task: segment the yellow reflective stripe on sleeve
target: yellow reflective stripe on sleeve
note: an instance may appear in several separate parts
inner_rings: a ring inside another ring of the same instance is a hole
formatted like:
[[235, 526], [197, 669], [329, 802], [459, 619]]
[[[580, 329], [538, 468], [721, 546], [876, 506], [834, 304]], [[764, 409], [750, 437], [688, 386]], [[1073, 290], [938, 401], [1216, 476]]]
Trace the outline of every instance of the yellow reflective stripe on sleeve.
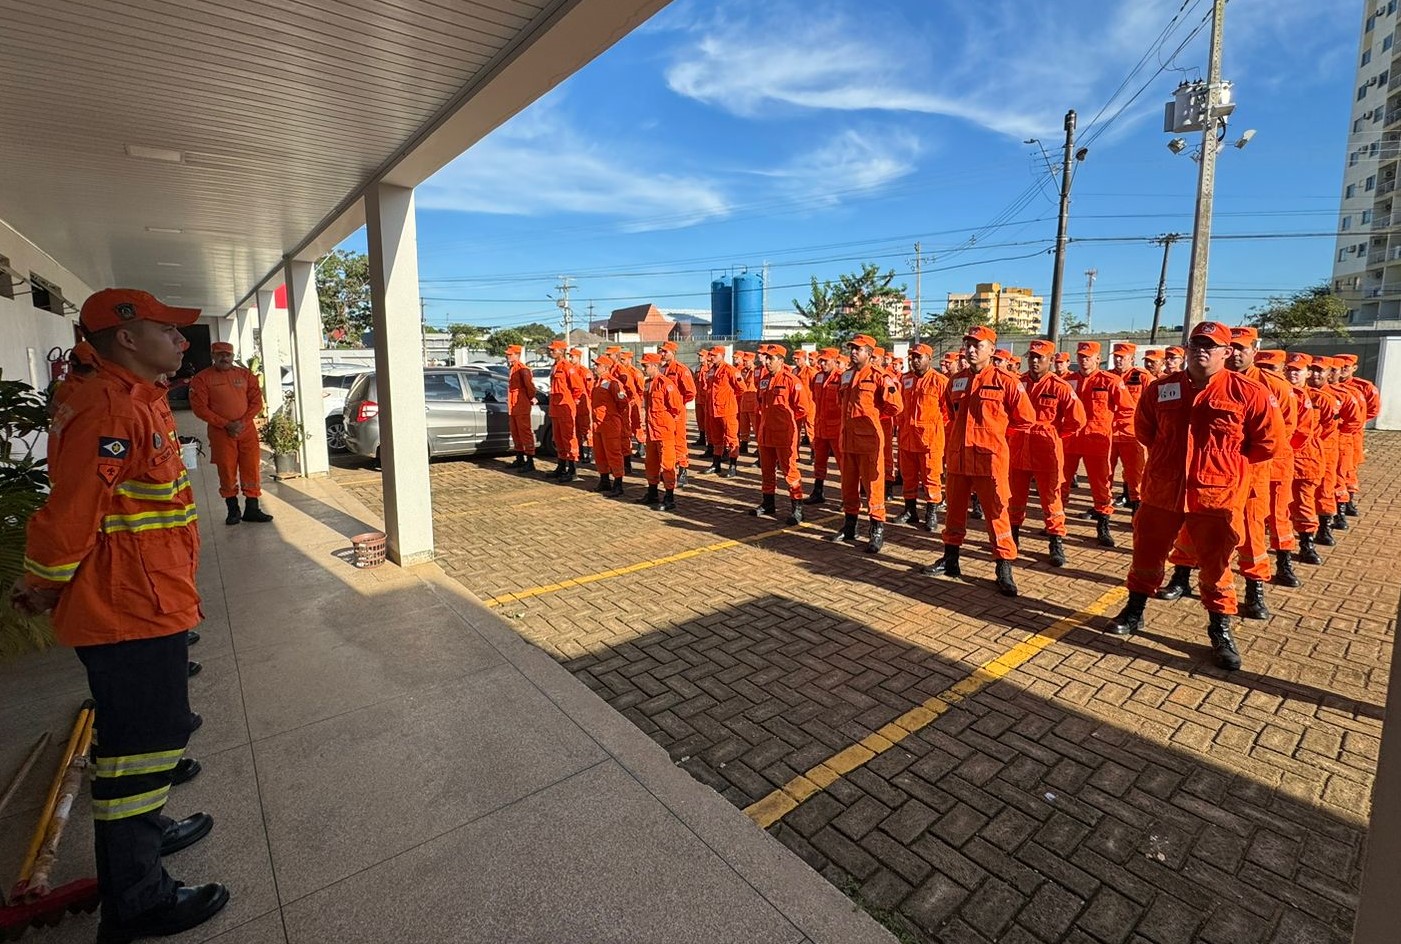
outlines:
[[103, 531], [107, 533], [124, 532], [138, 532], [156, 529], [165, 529], [182, 527], [197, 521], [196, 505], [190, 504], [181, 509], [174, 509], [125, 515], [109, 515], [103, 518]]
[[157, 773], [173, 769], [184, 754], [183, 748], [174, 750], [122, 756], [98, 757], [95, 766], [96, 776], [100, 778], [112, 778]]
[[92, 799], [93, 818], [98, 821], [113, 821], [140, 815], [157, 810], [166, 803], [170, 787], [167, 785], [154, 790], [132, 796], [113, 799]]
[[50, 566], [44, 565], [25, 556], [24, 561], [24, 567], [26, 571], [51, 582], [70, 582], [73, 578], [80, 563]]
[[143, 501], [173, 501], [179, 492], [191, 485], [187, 472], [182, 472], [174, 482], [145, 482], [133, 480], [124, 481], [116, 486], [115, 494]]

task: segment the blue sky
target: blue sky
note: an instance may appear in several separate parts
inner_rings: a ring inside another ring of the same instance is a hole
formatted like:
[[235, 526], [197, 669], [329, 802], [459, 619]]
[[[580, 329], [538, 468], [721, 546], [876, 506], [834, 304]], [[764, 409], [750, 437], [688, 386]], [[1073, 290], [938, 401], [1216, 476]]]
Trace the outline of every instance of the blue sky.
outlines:
[[[1057, 186], [1031, 137], [1040, 138], [1057, 160], [1064, 112], [1073, 106], [1090, 153], [1074, 178], [1071, 238], [1133, 237], [1132, 241], [1070, 244], [1064, 310], [1084, 314], [1086, 268], [1098, 269], [1093, 314], [1096, 329], [1143, 327], [1149, 322], [1162, 251], [1146, 239], [1169, 231], [1191, 233], [1197, 165], [1165, 148], [1161, 107], [1179, 81], [1204, 73], [1208, 29], [1169, 58], [1209, 11], [1211, 0], [1188, 0], [1168, 41], [1121, 92], [1120, 86], [1179, 10], [1180, 0], [898, 0], [894, 2], [677, 0], [641, 28], [425, 183], [418, 193], [420, 273], [429, 321], [505, 325], [558, 318], [547, 295], [560, 273], [575, 277], [578, 318], [592, 299], [600, 314], [651, 300], [663, 308], [707, 308], [710, 276], [734, 266], [770, 266], [768, 308], [787, 309], [812, 277], [832, 278], [869, 260], [895, 269], [914, 295], [909, 262], [917, 238], [934, 258], [923, 279], [924, 310], [942, 310], [944, 295], [992, 279], [1050, 294]], [[1225, 71], [1239, 104], [1229, 132], [1258, 131], [1249, 148], [1221, 152], [1214, 226], [1218, 234], [1331, 233], [1336, 224], [1361, 12], [1356, 0], [1232, 0], [1227, 13]], [[1335, 240], [1331, 236], [1214, 243], [1209, 304], [1215, 316], [1232, 321], [1267, 297], [1329, 277]], [[1180, 321], [1190, 243], [1174, 246], [1165, 323]]]

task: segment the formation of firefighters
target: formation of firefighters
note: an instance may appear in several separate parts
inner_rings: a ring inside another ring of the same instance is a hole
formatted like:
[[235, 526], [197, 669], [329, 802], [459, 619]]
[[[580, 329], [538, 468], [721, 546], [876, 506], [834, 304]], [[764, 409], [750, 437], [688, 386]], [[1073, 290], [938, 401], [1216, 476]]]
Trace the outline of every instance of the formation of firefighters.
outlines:
[[[1141, 629], [1148, 598], [1175, 600], [1189, 593], [1194, 569], [1218, 665], [1234, 671], [1241, 663], [1231, 630], [1232, 616], [1268, 620], [1264, 585], [1300, 586], [1294, 563], [1314, 564], [1356, 514], [1364, 424], [1380, 412], [1376, 386], [1355, 375], [1355, 355], [1327, 357], [1262, 349], [1255, 329], [1207, 322], [1193, 329], [1188, 346], [1145, 353], [1140, 367], [1135, 344], [1114, 343], [1105, 369], [1100, 343], [1085, 340], [1063, 353], [1047, 340], [1032, 340], [1024, 360], [999, 347], [992, 328], [975, 327], [940, 360], [926, 343], [910, 346], [907, 362], [860, 334], [840, 348], [790, 352], [781, 344], [759, 344], [757, 352], [704, 349], [695, 371], [679, 361], [674, 341], [642, 355], [639, 370], [630, 351], [610, 346], [585, 369], [582, 350], [552, 341], [549, 413], [557, 462], [549, 477], [564, 483], [576, 480], [578, 463], [592, 460], [599, 474], [597, 492], [623, 498], [636, 446], [642, 450], [647, 491], [637, 502], [668, 512], [691, 474], [687, 411], [693, 409], [708, 466], [694, 472], [732, 478], [753, 443], [761, 478], [760, 502], [749, 514], [776, 518], [780, 478], [788, 499], [786, 525], [800, 525], [804, 508], [827, 502], [826, 480], [834, 465], [840, 474], [843, 522], [827, 540], [854, 545], [863, 504], [868, 518], [863, 550], [876, 555], [884, 547], [888, 495], [898, 489], [904, 506], [891, 521], [936, 532], [943, 511], [942, 554], [924, 573], [959, 578], [968, 518], [984, 520], [995, 562], [995, 586], [1006, 596], [1018, 595], [1013, 573], [1034, 488], [1051, 566], [1066, 565], [1066, 506], [1083, 468], [1099, 547], [1116, 547], [1110, 523], [1117, 510], [1131, 515], [1133, 540], [1128, 603], [1105, 631], [1125, 637]], [[535, 440], [530, 411], [538, 392], [519, 346], [509, 349], [511, 427], [517, 472], [534, 471]], [[804, 440], [811, 448], [812, 482], [806, 494], [797, 456]], [[1246, 585], [1243, 603], [1236, 600], [1232, 558]], [[1112, 491], [1118, 469], [1123, 491]]]

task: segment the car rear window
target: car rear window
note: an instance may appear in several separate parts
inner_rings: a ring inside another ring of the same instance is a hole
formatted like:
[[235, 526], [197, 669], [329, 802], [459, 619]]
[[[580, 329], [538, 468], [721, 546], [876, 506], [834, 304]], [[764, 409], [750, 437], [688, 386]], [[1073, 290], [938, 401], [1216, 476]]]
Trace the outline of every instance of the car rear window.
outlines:
[[374, 375], [367, 373], [356, 377], [347, 398], [350, 401], [359, 401], [374, 398]]

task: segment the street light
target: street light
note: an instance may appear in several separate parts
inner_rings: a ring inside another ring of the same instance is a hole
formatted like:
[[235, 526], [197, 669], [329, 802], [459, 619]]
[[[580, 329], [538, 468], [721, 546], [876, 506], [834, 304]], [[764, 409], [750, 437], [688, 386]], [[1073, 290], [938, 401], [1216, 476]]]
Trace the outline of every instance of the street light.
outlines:
[[1183, 138], [1179, 137], [1171, 140], [1167, 145], [1168, 149], [1175, 154], [1180, 154], [1187, 148], [1187, 141]]

